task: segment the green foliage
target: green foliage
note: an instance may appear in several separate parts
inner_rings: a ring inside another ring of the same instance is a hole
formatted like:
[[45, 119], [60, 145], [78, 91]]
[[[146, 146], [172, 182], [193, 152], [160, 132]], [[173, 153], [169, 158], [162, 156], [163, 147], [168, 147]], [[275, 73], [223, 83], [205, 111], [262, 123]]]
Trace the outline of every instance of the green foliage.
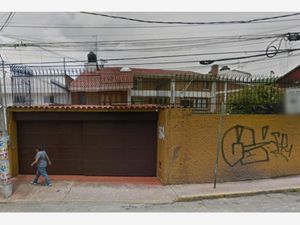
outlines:
[[258, 85], [254, 86], [244, 87], [240, 92], [229, 95], [227, 104], [226, 109], [227, 112], [233, 114], [277, 114], [282, 112], [283, 106], [283, 98], [284, 94], [282, 89], [277, 86], [273, 85]]

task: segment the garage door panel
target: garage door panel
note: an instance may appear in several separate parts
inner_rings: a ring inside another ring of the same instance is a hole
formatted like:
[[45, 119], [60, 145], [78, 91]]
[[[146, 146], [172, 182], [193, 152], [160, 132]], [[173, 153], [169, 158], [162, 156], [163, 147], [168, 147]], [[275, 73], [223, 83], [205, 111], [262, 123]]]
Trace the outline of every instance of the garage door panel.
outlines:
[[36, 147], [42, 144], [45, 145], [47, 144], [48, 146], [52, 144], [54, 142], [49, 139], [49, 136], [51, 136], [51, 135], [43, 133], [35, 134], [31, 133], [27, 132], [29, 133], [22, 133], [22, 137], [20, 141], [19, 142], [22, 147], [24, 146], [25, 147], [30, 148], [34, 151]]
[[[26, 134], [30, 134], [36, 135], [45, 134], [50, 135], [48, 134], [53, 134], [57, 133], [58, 127], [58, 125], [59, 124], [48, 121], [40, 122], [42, 121], [23, 121], [18, 124], [18, 131], [26, 135]], [[41, 123], [46, 126], [42, 128], [41, 124]], [[28, 126], [30, 126], [30, 129], [28, 129]]]
[[114, 175], [112, 174], [119, 175], [126, 174], [131, 176], [139, 174], [142, 176], [156, 176], [156, 121], [96, 121], [98, 122], [85, 121], [83, 125], [84, 164], [84, 170], [86, 175]]
[[33, 161], [33, 159], [22, 159], [22, 161], [19, 165], [19, 169], [22, 174], [34, 174], [36, 171], [35, 167], [31, 167], [30, 165]]
[[117, 159], [124, 160], [138, 160], [142, 158], [154, 159], [152, 158], [154, 158], [152, 149], [145, 149], [147, 148], [141, 149], [136, 147], [129, 148], [127, 148], [125, 152], [123, 148], [90, 148], [88, 149], [84, 152], [85, 156], [85, 160], [96, 160], [94, 161], [101, 160], [112, 159], [119, 160]]
[[75, 175], [79, 175], [83, 174], [82, 169], [83, 169], [82, 160], [80, 159], [55, 159], [54, 161], [53, 159], [53, 164], [50, 166], [48, 166], [48, 170], [49, 174], [66, 174]]
[[149, 166], [150, 168], [152, 164], [153, 163], [148, 160], [133, 160], [129, 161], [129, 160], [125, 162], [124, 160], [103, 160], [99, 161], [85, 161], [85, 174], [88, 175], [95, 175], [95, 174], [99, 175], [116, 176], [114, 175], [121, 176], [153, 176], [154, 173], [155, 175], [155, 169], [151, 170], [149, 170]]
[[105, 135], [84, 135], [84, 145], [86, 149], [91, 148], [93, 148], [95, 146], [101, 146], [101, 148], [107, 148], [111, 147], [122, 148], [125, 146], [132, 147], [138, 146], [144, 143], [146, 144], [145, 140], [144, 142], [143, 142], [134, 136], [128, 135], [124, 135], [121, 137], [111, 137], [111, 135], [107, 134]]
[[[20, 173], [31, 174], [36, 170], [29, 166], [35, 155], [35, 148], [40, 145], [44, 146], [54, 165], [48, 167], [49, 174], [60, 174], [81, 175], [79, 174], [94, 175], [139, 176], [156, 176], [156, 120], [146, 116], [144, 121], [141, 115], [138, 115], [138, 121], [132, 116], [125, 115], [118, 113], [105, 116], [110, 120], [104, 120], [100, 118], [102, 114], [98, 113], [96, 117], [101, 119], [93, 121], [86, 115], [78, 114], [79, 117], [89, 119], [84, 120], [72, 118], [76, 120], [52, 120], [47, 121], [43, 120], [35, 121], [28, 120], [28, 114], [25, 120], [21, 120], [17, 121], [18, 131], [18, 140], [19, 162]], [[60, 116], [56, 116], [52, 118], [60, 118]], [[126, 120], [123, 118], [131, 118]], [[62, 117], [67, 119], [67, 116]]]
[[97, 133], [101, 135], [108, 134], [106, 133], [116, 132], [117, 129], [119, 133], [120, 132], [124, 132], [130, 130], [130, 125], [135, 122], [133, 121], [100, 121], [85, 121], [83, 125], [83, 129], [85, 134], [92, 134]]
[[[44, 147], [48, 154], [54, 164], [49, 170], [49, 174], [83, 174], [82, 143], [81, 122], [65, 121], [19, 121], [17, 125], [18, 127], [18, 139], [19, 161], [19, 167], [20, 173], [29, 174], [34, 172], [30, 166], [30, 165], [36, 153], [35, 151], [36, 147], [40, 145]], [[73, 167], [73, 171], [69, 170]]]
[[35, 150], [37, 146], [41, 145], [45, 147], [54, 147], [52, 148], [62, 147], [75, 148], [82, 145], [81, 136], [82, 135], [70, 136], [74, 138], [70, 138], [68, 137], [55, 134], [49, 134], [42, 132], [38, 134], [33, 134], [29, 132], [23, 135], [22, 134], [22, 138], [19, 142], [20, 146], [27, 148], [31, 148], [32, 152], [33, 151]]
[[81, 147], [74, 147], [70, 148], [66, 147], [61, 147], [57, 148], [49, 148], [48, 147], [47, 152], [50, 157], [50, 154], [52, 158], [61, 158], [66, 159], [71, 158], [80, 158], [82, 156]]

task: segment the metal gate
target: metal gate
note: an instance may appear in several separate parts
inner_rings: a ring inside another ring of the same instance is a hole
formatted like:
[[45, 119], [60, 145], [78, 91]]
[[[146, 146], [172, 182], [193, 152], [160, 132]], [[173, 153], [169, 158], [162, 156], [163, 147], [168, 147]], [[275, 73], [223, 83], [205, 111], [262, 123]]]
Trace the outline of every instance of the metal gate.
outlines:
[[34, 150], [38, 145], [42, 145], [46, 150], [53, 163], [49, 168], [49, 174], [82, 175], [135, 176], [156, 176], [156, 159], [157, 117], [156, 113], [54, 113], [15, 113], [14, 117], [17, 121], [18, 137], [19, 165], [19, 172], [22, 174], [30, 174], [34, 173], [34, 169], [30, 166], [35, 154]]

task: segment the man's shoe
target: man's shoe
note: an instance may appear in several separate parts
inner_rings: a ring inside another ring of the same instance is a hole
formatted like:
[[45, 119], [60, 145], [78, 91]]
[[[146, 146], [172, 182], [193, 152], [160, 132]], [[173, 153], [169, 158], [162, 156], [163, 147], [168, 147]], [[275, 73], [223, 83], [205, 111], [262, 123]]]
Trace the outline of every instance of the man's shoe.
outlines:
[[37, 185], [38, 185], [38, 183], [33, 181], [31, 181], [30, 184]]
[[50, 184], [46, 184], [45, 186], [50, 187], [52, 186], [51, 182]]

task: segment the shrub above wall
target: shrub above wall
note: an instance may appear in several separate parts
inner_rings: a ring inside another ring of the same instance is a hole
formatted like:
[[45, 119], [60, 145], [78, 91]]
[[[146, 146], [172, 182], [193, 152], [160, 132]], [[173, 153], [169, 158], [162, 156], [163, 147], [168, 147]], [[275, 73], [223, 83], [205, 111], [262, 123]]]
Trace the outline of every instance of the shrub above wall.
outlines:
[[234, 93], [228, 96], [228, 101], [226, 107], [226, 112], [232, 114], [280, 114], [283, 112], [283, 108], [284, 90], [275, 85], [267, 85], [262, 84], [258, 85], [245, 88], [238, 93]]

